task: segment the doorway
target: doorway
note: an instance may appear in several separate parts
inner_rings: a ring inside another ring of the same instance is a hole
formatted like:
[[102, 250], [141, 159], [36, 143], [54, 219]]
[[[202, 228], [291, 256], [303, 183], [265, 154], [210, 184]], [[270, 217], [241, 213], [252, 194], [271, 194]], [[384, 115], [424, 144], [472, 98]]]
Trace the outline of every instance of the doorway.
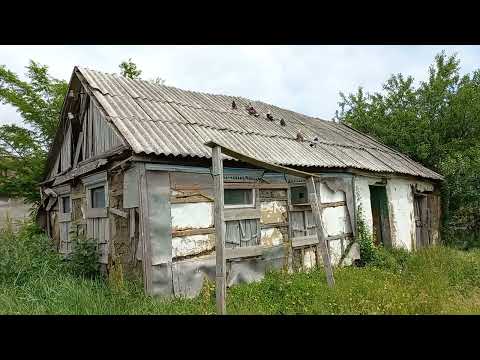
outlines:
[[428, 219], [427, 196], [420, 194], [414, 194], [414, 211], [416, 230], [416, 248], [419, 249], [428, 246], [430, 242], [429, 239]]
[[391, 246], [391, 237], [389, 217], [387, 195], [385, 186], [371, 185], [373, 186], [369, 186], [370, 190], [370, 196], [372, 213], [373, 225], [373, 230], [374, 242], [376, 245]]

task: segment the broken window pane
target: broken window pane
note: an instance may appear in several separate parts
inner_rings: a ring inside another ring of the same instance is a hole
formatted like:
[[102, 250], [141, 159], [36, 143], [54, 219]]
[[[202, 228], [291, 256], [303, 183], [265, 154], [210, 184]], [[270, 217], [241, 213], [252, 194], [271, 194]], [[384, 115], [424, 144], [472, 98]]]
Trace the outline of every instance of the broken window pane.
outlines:
[[302, 204], [308, 204], [308, 201], [307, 190], [306, 186], [297, 186], [291, 188], [291, 200], [292, 204], [297, 204], [295, 205]]
[[253, 189], [224, 189], [224, 204], [227, 206], [254, 206], [254, 200]]
[[93, 188], [90, 190], [91, 194], [91, 200], [92, 208], [105, 208], [105, 190], [104, 186], [100, 186], [102, 187]]

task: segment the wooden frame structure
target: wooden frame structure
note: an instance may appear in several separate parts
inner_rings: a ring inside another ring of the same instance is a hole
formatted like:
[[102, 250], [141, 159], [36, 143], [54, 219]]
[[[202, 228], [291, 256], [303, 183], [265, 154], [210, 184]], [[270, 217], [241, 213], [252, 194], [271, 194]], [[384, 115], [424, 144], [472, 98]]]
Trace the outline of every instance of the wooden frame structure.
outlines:
[[209, 141], [204, 144], [212, 149], [212, 172], [214, 179], [214, 221], [216, 237], [216, 296], [217, 312], [220, 314], [226, 314], [226, 304], [225, 300], [226, 292], [226, 267], [225, 242], [224, 190], [223, 171], [223, 161], [221, 155], [222, 154], [235, 158], [246, 163], [277, 172], [288, 174], [294, 176], [305, 178], [307, 186], [309, 202], [311, 206], [316, 228], [318, 242], [317, 247], [322, 257], [323, 263], [326, 273], [327, 282], [330, 287], [334, 287], [334, 279], [330, 256], [323, 231], [323, 226], [320, 209], [321, 209], [320, 203], [316, 193], [315, 184], [315, 178], [320, 178], [318, 175], [262, 161], [238, 152], [213, 141]]

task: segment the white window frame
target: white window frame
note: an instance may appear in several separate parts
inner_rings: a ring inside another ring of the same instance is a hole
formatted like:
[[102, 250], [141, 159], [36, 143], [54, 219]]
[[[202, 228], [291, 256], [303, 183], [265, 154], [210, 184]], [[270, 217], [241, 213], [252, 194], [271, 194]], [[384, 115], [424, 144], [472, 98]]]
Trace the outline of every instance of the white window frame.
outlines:
[[239, 208], [256, 208], [256, 195], [255, 188], [224, 188], [224, 192], [227, 190], [251, 190], [252, 192], [252, 203], [250, 204], [242, 204], [236, 205], [232, 204], [226, 205], [228, 204], [224, 204], [224, 208], [228, 209]]

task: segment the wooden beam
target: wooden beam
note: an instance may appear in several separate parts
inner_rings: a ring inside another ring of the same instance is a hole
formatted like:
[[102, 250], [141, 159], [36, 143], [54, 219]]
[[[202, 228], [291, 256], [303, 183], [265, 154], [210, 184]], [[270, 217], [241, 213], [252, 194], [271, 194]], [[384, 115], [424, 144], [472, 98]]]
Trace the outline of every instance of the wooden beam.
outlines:
[[[317, 235], [309, 235], [307, 236], [301, 236], [293, 237], [292, 240], [292, 247], [298, 247], [316, 245], [319, 243]], [[343, 239], [348, 238], [352, 238], [354, 234], [350, 233], [344, 233], [337, 235], [333, 236], [329, 236], [324, 239], [327, 241], [331, 241]]]
[[115, 215], [125, 218], [129, 217], [128, 216], [127, 212], [125, 212], [116, 208], [109, 208], [109, 212], [110, 212]]
[[172, 230], [172, 237], [181, 237], [195, 235], [204, 235], [216, 233], [214, 228], [205, 228], [203, 229], [199, 229], [179, 230]]
[[271, 248], [271, 246], [265, 246], [259, 245], [261, 246], [251, 246], [231, 248], [226, 248], [225, 251], [225, 255], [226, 259], [236, 259], [250, 257], [254, 257], [261, 256], [266, 248]]
[[76, 168], [79, 161], [79, 157], [80, 151], [83, 145], [83, 132], [80, 132], [79, 135], [76, 146], [75, 156], [74, 157], [73, 168]]
[[212, 148], [212, 170], [214, 181], [214, 222], [216, 234], [216, 296], [217, 312], [220, 314], [226, 314], [226, 305], [225, 301], [226, 295], [226, 260], [224, 250], [225, 252], [225, 232], [224, 209], [223, 163], [222, 156], [221, 158], [222, 150], [220, 146], [216, 146]]
[[316, 193], [314, 176], [307, 179], [307, 188], [309, 195], [309, 199], [311, 206], [312, 210], [312, 214], [315, 222], [318, 240], [317, 250], [321, 253], [322, 258], [324, 267], [326, 272], [327, 282], [330, 287], [334, 287], [334, 280], [332, 267], [329, 253], [326, 240], [325, 239], [323, 231], [323, 225], [319, 203], [319, 201]]
[[139, 187], [140, 213], [139, 229], [141, 242], [143, 247], [143, 253], [142, 260], [144, 280], [144, 289], [146, 294], [151, 294], [152, 286], [152, 258], [150, 237], [148, 197], [147, 188], [146, 172], [144, 164], [138, 164]]
[[290, 175], [304, 178], [315, 177], [320, 177], [320, 176], [291, 168], [271, 163], [256, 159], [247, 155], [242, 154], [237, 152], [236, 151], [217, 143], [214, 141], [209, 141], [204, 144], [210, 148], [220, 147], [222, 153], [226, 155], [256, 166], [261, 168], [265, 168], [276, 172], [285, 173]]
[[224, 221], [240, 220], [251, 219], [256, 219], [261, 217], [261, 210], [258, 208], [228, 208], [224, 210]]

